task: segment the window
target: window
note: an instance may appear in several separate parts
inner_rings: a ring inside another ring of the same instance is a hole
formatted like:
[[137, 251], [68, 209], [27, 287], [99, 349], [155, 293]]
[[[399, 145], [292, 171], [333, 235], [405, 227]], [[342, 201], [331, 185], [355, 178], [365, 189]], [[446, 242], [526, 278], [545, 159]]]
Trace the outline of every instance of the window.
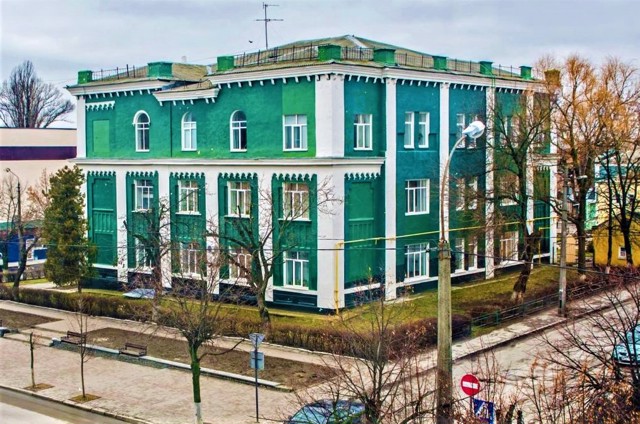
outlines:
[[504, 234], [500, 241], [500, 255], [502, 261], [514, 261], [518, 260], [518, 235], [517, 231], [509, 231]]
[[[466, 148], [469, 149], [475, 149], [477, 146], [477, 142], [475, 138], [469, 137], [467, 135], [466, 140]], [[472, 119], [469, 120], [469, 124], [474, 121], [480, 120], [478, 115], [474, 115]]]
[[229, 255], [230, 259], [229, 264], [229, 278], [233, 280], [246, 280], [250, 277], [251, 267], [251, 255], [246, 249], [240, 248], [229, 248]]
[[477, 199], [478, 177], [471, 177], [467, 179], [459, 178], [455, 179], [456, 195], [456, 210], [459, 211], [465, 209], [473, 210], [477, 208]]
[[185, 113], [182, 119], [182, 151], [193, 151], [197, 149], [197, 124], [191, 112], [187, 112], [189, 113]]
[[467, 181], [468, 198], [469, 198], [467, 206], [468, 209], [473, 210], [477, 209], [477, 204], [478, 182], [478, 177], [472, 177]]
[[230, 129], [231, 133], [230, 137], [231, 141], [231, 151], [246, 151], [247, 147], [247, 123], [245, 114], [241, 111], [235, 111], [231, 116]]
[[456, 210], [459, 211], [464, 209], [465, 205], [465, 182], [464, 178], [455, 178], [456, 196]]
[[464, 271], [465, 242], [464, 238], [456, 238], [455, 240], [454, 247], [451, 253], [452, 254], [453, 272], [457, 272]]
[[623, 246], [619, 246], [618, 257], [618, 259], [626, 259], [626, 248]]
[[150, 120], [148, 115], [143, 111], [139, 111], [134, 118], [135, 133], [136, 143], [136, 151], [149, 151], [149, 130]]
[[284, 285], [287, 286], [300, 287], [309, 288], [309, 264], [308, 255], [306, 252], [298, 251], [285, 252], [284, 259]]
[[406, 214], [422, 214], [429, 213], [429, 188], [430, 184], [428, 179], [422, 179], [418, 180], [406, 180], [406, 193], [407, 205]]
[[404, 144], [404, 148], [414, 148], [414, 112], [405, 112], [405, 121]]
[[430, 116], [428, 112], [419, 112], [418, 117], [418, 148], [429, 148], [429, 136], [430, 120]]
[[33, 260], [34, 258], [34, 247], [33, 249], [34, 242], [34, 238], [24, 239], [25, 247], [26, 252], [27, 250], [27, 260]]
[[410, 279], [418, 277], [428, 277], [429, 273], [429, 254], [428, 256], [429, 246], [427, 243], [422, 243], [416, 244], [407, 245], [405, 254], [406, 260], [406, 278]]
[[309, 219], [309, 186], [305, 183], [283, 183], [283, 218], [300, 219]]
[[502, 206], [509, 206], [516, 205], [517, 203], [517, 178], [515, 175], [509, 173], [501, 176], [498, 182], [500, 205]]
[[179, 198], [178, 205], [178, 209], [180, 213], [192, 213], [194, 214], [199, 212], [198, 205], [198, 185], [197, 181], [193, 180], [180, 180], [178, 186]]
[[228, 206], [228, 214], [242, 217], [249, 216], [251, 209], [251, 190], [250, 183], [245, 181], [239, 182], [228, 182], [228, 197], [229, 201]]
[[467, 256], [468, 270], [477, 269], [478, 263], [478, 243], [476, 237], [470, 237], [468, 244]]
[[354, 121], [354, 150], [372, 150], [372, 114], [356, 114]]
[[152, 208], [153, 200], [153, 195], [154, 189], [152, 181], [147, 179], [141, 179], [134, 182], [135, 190], [134, 210], [139, 211], [147, 211]]
[[284, 151], [307, 151], [307, 119], [306, 115], [284, 115]]
[[134, 238], [135, 255], [135, 259], [136, 267], [141, 268], [150, 268], [152, 264], [151, 259], [151, 253], [149, 249], [147, 249], [143, 242], [138, 239], [139, 238]]
[[459, 140], [463, 135], [463, 131], [466, 127], [466, 118], [465, 114], [459, 113], [456, 116], [456, 140]]
[[180, 243], [180, 260], [181, 272], [184, 274], [199, 274], [199, 265], [200, 261], [199, 254], [199, 247], [198, 243], [194, 242], [188, 243]]

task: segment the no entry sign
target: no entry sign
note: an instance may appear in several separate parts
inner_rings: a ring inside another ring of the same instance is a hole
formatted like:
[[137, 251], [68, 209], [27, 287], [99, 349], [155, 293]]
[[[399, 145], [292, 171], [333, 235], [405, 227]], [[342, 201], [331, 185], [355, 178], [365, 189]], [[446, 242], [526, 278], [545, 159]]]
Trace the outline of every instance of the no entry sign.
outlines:
[[464, 393], [469, 396], [473, 396], [480, 392], [480, 383], [477, 377], [471, 374], [465, 374], [461, 379], [461, 388]]

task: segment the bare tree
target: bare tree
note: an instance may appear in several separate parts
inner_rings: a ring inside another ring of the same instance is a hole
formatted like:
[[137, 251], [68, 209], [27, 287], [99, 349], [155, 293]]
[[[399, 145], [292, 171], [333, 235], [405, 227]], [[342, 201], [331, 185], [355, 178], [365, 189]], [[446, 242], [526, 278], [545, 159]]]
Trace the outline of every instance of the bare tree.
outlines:
[[68, 100], [63, 99], [61, 92], [52, 84], [46, 83], [38, 78], [34, 68], [32, 62], [27, 60], [13, 69], [8, 81], [4, 81], [0, 94], [0, 120], [6, 127], [21, 128], [46, 128], [54, 122], [59, 120], [63, 120], [64, 116], [74, 110], [74, 105]]
[[268, 334], [272, 325], [268, 307], [266, 303], [266, 293], [277, 266], [281, 266], [285, 255], [299, 246], [302, 240], [296, 239], [297, 232], [312, 213], [331, 214], [333, 205], [341, 201], [335, 196], [329, 178], [316, 184], [306, 179], [293, 181], [292, 184], [304, 184], [307, 190], [301, 190], [290, 196], [285, 193], [280, 197], [269, 189], [260, 189], [252, 196], [252, 203], [237, 202], [230, 206], [236, 209], [229, 211], [222, 224], [215, 222], [210, 225], [209, 234], [219, 241], [220, 249], [231, 269], [235, 270], [235, 276], [229, 276], [229, 280], [240, 282], [248, 286], [256, 297], [264, 333]]

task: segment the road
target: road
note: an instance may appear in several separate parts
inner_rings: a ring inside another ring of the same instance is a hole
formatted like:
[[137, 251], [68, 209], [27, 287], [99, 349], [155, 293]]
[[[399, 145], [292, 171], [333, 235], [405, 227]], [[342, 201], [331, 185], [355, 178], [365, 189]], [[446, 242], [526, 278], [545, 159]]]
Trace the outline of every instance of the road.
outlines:
[[121, 424], [123, 421], [118, 420], [103, 416], [90, 413], [55, 402], [45, 400], [24, 394], [3, 389], [0, 389], [0, 421], [4, 424], [16, 424], [20, 423], [39, 424], [92, 424], [96, 423], [107, 424]]

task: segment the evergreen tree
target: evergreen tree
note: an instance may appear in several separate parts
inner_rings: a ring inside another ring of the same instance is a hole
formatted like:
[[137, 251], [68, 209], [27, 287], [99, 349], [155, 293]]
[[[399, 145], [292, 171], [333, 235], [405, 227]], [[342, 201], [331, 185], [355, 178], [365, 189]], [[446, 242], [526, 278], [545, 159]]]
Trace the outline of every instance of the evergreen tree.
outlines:
[[88, 227], [84, 212], [84, 196], [81, 191], [81, 186], [84, 181], [84, 177], [80, 169], [76, 166], [70, 168], [66, 166], [51, 177], [50, 194], [50, 203], [45, 212], [43, 228], [43, 235], [48, 246], [45, 276], [57, 286], [78, 283], [78, 291], [82, 291], [80, 284], [82, 278], [88, 276], [91, 269], [90, 257], [94, 251], [87, 238]]

